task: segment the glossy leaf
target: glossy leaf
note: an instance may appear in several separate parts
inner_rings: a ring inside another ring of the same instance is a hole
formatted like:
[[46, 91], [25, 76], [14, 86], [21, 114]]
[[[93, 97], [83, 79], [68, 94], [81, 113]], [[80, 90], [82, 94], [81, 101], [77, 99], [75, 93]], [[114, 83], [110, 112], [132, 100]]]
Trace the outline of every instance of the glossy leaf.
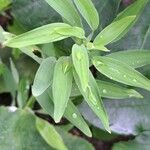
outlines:
[[82, 45], [83, 46], [76, 45], [78, 44], [75, 44], [72, 49], [72, 58], [74, 67], [79, 77], [80, 82], [83, 90], [85, 91], [88, 85], [89, 79], [89, 61], [87, 49]]
[[74, 26], [78, 26], [80, 27], [82, 26], [81, 23], [80, 17], [77, 11], [72, 2], [72, 0], [54, 0], [56, 1], [52, 0], [45, 0], [48, 4], [62, 16], [63, 19], [64, 17], [67, 21], [68, 22], [72, 25]]
[[91, 0], [74, 0], [74, 2], [77, 7], [79, 11], [83, 17], [87, 22], [91, 28], [92, 30], [96, 30], [98, 28], [99, 22], [99, 16], [97, 11], [94, 5]]
[[54, 69], [56, 61], [57, 60], [53, 57], [49, 57], [49, 58], [43, 60], [35, 76], [34, 81], [32, 88], [32, 94], [36, 97], [40, 95], [52, 84]]
[[74, 70], [74, 78], [76, 82], [76, 84], [77, 84], [80, 91], [84, 97], [85, 100], [93, 111], [98, 117], [102, 122], [102, 125], [103, 123], [105, 129], [109, 132], [111, 132], [109, 126], [109, 122], [108, 117], [106, 112], [102, 101], [100, 95], [98, 87], [96, 82], [94, 78], [90, 72], [90, 78], [88, 86], [86, 90], [87, 91], [83, 91], [83, 90], [79, 81], [79, 78], [76, 72]]
[[[52, 92], [53, 90], [54, 112], [54, 118], [55, 122], [59, 122], [63, 115], [67, 106], [68, 100], [69, 102], [69, 97], [71, 93], [72, 84], [72, 80], [73, 78], [71, 66], [70, 59], [69, 57], [60, 57], [56, 64], [54, 71], [53, 83]], [[57, 93], [61, 92], [61, 96]]]
[[129, 85], [142, 88], [149, 90], [150, 90], [150, 80], [148, 79], [140, 73], [139, 72], [135, 70], [131, 67], [117, 60], [112, 58], [106, 57], [96, 56], [98, 57], [94, 57], [93, 62], [94, 65], [100, 72], [108, 77], [113, 80]]
[[[84, 133], [85, 135], [90, 136], [91, 136], [91, 132], [88, 126], [82, 117], [80, 113], [73, 103], [70, 101], [69, 101], [66, 109], [64, 115], [65, 118], [67, 119], [74, 125]], [[54, 118], [53, 111], [54, 113], [54, 105], [51, 97], [53, 97], [50, 94], [50, 89], [49, 89], [41, 95], [37, 97], [36, 98], [38, 102], [41, 106], [50, 116]], [[72, 117], [75, 116], [76, 113], [77, 117], [76, 118]]]
[[128, 16], [130, 17], [126, 17], [118, 21], [116, 21], [111, 24], [102, 30], [97, 36], [94, 41], [94, 45], [97, 46], [102, 45], [106, 45], [113, 42], [113, 41], [121, 35], [128, 26], [130, 26], [131, 23], [135, 20], [135, 16]]
[[137, 68], [150, 64], [150, 51], [148, 50], [126, 50], [128, 51], [123, 51], [112, 53], [108, 55], [105, 56], [107, 56], [118, 60], [122, 62], [124, 62], [128, 65], [134, 68]]
[[[78, 37], [83, 38], [84, 35], [83, 34], [84, 32], [81, 33], [81, 29], [80, 28], [72, 27], [70, 25], [63, 23], [54, 23], [46, 25], [39, 27], [35, 29], [30, 31], [17, 36], [7, 41], [3, 44], [10, 47], [20, 48], [32, 45], [41, 44], [52, 42], [59, 41], [61, 40], [69, 37], [78, 35]], [[70, 35], [69, 32], [64, 35], [62, 34], [57, 33], [57, 29], [67, 28], [71, 30], [71, 29], [76, 28], [76, 34], [74, 35], [72, 35], [72, 31]]]
[[65, 146], [63, 141], [61, 137], [55, 129], [54, 126], [50, 125], [49, 123], [44, 120], [37, 117], [36, 120], [36, 125], [37, 129], [45, 141], [52, 147], [56, 149], [58, 149], [67, 150], [66, 146]]
[[135, 90], [126, 88], [110, 82], [105, 81], [97, 80], [97, 82], [100, 94], [102, 97], [114, 99], [119, 99], [130, 98], [134, 97], [139, 98], [143, 98], [143, 96], [139, 93], [136, 91]]

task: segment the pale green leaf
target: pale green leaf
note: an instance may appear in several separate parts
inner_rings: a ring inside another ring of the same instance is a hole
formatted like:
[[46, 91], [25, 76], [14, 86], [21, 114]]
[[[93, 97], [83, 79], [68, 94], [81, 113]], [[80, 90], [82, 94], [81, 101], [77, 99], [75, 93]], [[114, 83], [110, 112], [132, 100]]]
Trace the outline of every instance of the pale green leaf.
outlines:
[[[88, 126], [82, 117], [80, 113], [73, 103], [70, 101], [69, 101], [66, 109], [64, 115], [65, 118], [67, 119], [74, 125], [84, 133], [85, 135], [90, 136], [91, 136], [91, 132]], [[51, 89], [49, 88], [48, 90], [41, 95], [37, 97], [36, 98], [38, 102], [41, 106], [50, 116], [54, 118], [53, 111], [54, 113], [54, 107], [52, 99], [52, 95], [51, 97], [50, 94]], [[72, 116], [76, 116], [72, 114], [77, 114], [77, 117], [75, 118]]]
[[118, 20], [120, 21], [116, 21], [111, 24], [102, 30], [97, 36], [94, 41], [94, 45], [96, 46], [101, 45], [106, 45], [113, 42], [116, 39], [126, 30], [135, 19], [136, 16], [131, 16]]
[[10, 59], [10, 64], [11, 70], [14, 80], [16, 83], [17, 85], [19, 82], [19, 74], [17, 69], [12, 59]]
[[79, 77], [81, 85], [83, 90], [85, 91], [88, 85], [89, 79], [89, 61], [87, 49], [82, 45], [83, 46], [80, 46], [76, 44], [75, 44], [72, 49], [72, 58], [74, 67]]
[[132, 28], [138, 19], [141, 13], [146, 5], [148, 1], [149, 0], [137, 0], [132, 4], [130, 5], [120, 13], [118, 14], [114, 21], [120, 20], [121, 19], [125, 17], [132, 16], [130, 15], [135, 15], [136, 17], [134, 21], [130, 24], [131, 25], [127, 27], [125, 31], [124, 29], [124, 31], [114, 42], [119, 40]]
[[55, 122], [59, 122], [64, 113], [68, 103], [70, 94], [71, 94], [72, 82], [73, 77], [72, 72], [70, 60], [70, 57], [60, 57], [56, 64], [54, 71], [53, 83], [52, 90], [53, 94], [54, 108], [54, 118]]
[[119, 99], [130, 98], [134, 97], [139, 98], [143, 98], [143, 96], [139, 93], [136, 91], [135, 90], [126, 88], [110, 82], [99, 80], [97, 80], [97, 82], [100, 94], [102, 97], [114, 99]]
[[74, 70], [73, 74], [74, 72], [74, 78], [76, 82], [76, 84], [77, 84], [80, 91], [84, 97], [85, 100], [93, 111], [99, 118], [102, 121], [102, 125], [103, 123], [105, 129], [110, 133], [109, 121], [107, 113], [105, 110], [102, 100], [100, 96], [100, 93], [96, 82], [92, 74], [89, 72], [90, 76], [89, 74], [90, 78], [89, 83], [87, 88], [84, 92], [79, 81], [79, 78], [76, 72]]
[[62, 0], [64, 1], [60, 0], [45, 0], [48, 4], [62, 16], [63, 19], [64, 17], [67, 21], [68, 22], [72, 25], [74, 26], [78, 26], [81, 27], [82, 25], [80, 17], [77, 11], [72, 2], [72, 0]]
[[[63, 23], [54, 23], [46, 25], [37, 28], [28, 32], [24, 33], [6, 41], [4, 44], [6, 46], [11, 47], [20, 48], [32, 45], [48, 43], [62, 40], [63, 39], [73, 36], [75, 36], [77, 35], [78, 37], [81, 36], [80, 38], [83, 38], [83, 32], [81, 33], [81, 29], [79, 28], [73, 27], [67, 24]], [[64, 34], [60, 34], [56, 31], [60, 28], [60, 29], [64, 28], [70, 30], [73, 28], [76, 28], [76, 31], [77, 33], [74, 35], [72, 35], [72, 31], [70, 35], [68, 31], [67, 34], [63, 35]], [[81, 34], [82, 35], [78, 35], [80, 34]]]
[[52, 83], [53, 76], [55, 63], [56, 63], [56, 59], [54, 57], [50, 57], [48, 58], [43, 60], [35, 76], [34, 81], [32, 88], [32, 94], [36, 97], [42, 94]]
[[128, 50], [126, 51], [121, 51], [109, 54], [110, 55], [105, 55], [107, 56], [118, 60], [122, 62], [124, 62], [128, 65], [134, 68], [137, 68], [150, 64], [150, 51], [148, 50]]
[[67, 149], [61, 137], [57, 131], [55, 130], [54, 126], [53, 126], [46, 121], [37, 117], [36, 118], [36, 125], [37, 129], [45, 141], [52, 147], [59, 150], [59, 149], [63, 150], [67, 150]]
[[112, 58], [106, 57], [105, 57], [98, 56], [93, 58], [93, 63], [96, 68], [103, 74], [110, 78], [111, 79], [119, 82], [125, 84], [137, 87], [143, 88], [149, 90], [150, 90], [150, 80], [148, 79], [140, 73], [139, 72], [135, 70], [131, 67], [117, 60]]
[[12, 0], [0, 0], [0, 11], [1, 11], [7, 7], [11, 4]]
[[83, 17], [87, 22], [91, 28], [92, 30], [96, 30], [98, 28], [99, 22], [99, 16], [97, 11], [94, 5], [91, 0], [74, 0], [74, 2], [77, 7], [79, 11]]

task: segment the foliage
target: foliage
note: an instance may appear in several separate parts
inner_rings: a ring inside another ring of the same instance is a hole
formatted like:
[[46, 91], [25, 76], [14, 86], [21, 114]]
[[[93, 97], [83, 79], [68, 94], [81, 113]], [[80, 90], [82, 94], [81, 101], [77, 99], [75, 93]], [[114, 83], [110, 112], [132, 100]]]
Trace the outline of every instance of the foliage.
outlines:
[[[0, 31], [0, 41], [2, 48], [0, 52], [1, 56], [0, 67], [0, 75], [1, 81], [0, 92], [10, 92], [13, 99], [12, 103], [13, 107], [16, 103], [19, 108], [16, 112], [11, 113], [4, 107], [1, 108], [1, 117], [12, 116], [9, 120], [16, 120], [10, 129], [10, 138], [14, 138], [13, 134], [17, 134], [17, 138], [23, 141], [26, 133], [31, 132], [31, 137], [27, 139], [23, 146], [15, 144], [15, 138], [11, 144], [15, 147], [11, 149], [30, 149], [29, 141], [34, 141], [36, 136], [40, 142], [35, 141], [35, 149], [40, 146], [44, 149], [48, 149], [53, 148], [62, 150], [71, 149], [94, 149], [89, 143], [76, 137], [73, 137], [58, 127], [55, 127], [44, 120], [36, 117], [33, 113], [36, 110], [32, 109], [36, 101], [40, 104], [42, 113], [50, 115], [56, 123], [61, 122], [62, 118], [65, 118], [87, 136], [91, 137], [92, 133], [89, 128], [95, 126], [110, 133], [113, 132], [127, 135], [132, 134], [136, 136], [135, 140], [115, 144], [113, 150], [128, 149], [140, 149], [142, 143], [146, 143], [145, 149], [147, 150], [148, 142], [141, 139], [145, 134], [149, 139], [149, 123], [148, 114], [150, 84], [148, 67], [150, 64], [150, 46], [147, 42], [150, 36], [149, 29], [148, 7], [150, 4], [150, 0], [137, 0], [125, 9], [121, 8], [121, 1], [104, 0], [63, 0], [44, 0], [32, 0], [14, 0], [7, 3], [0, 3], [0, 11], [12, 4], [12, 15], [14, 18], [14, 24], [9, 26], [6, 32], [1, 26]], [[17, 62], [20, 58], [20, 62], [31, 61], [27, 66], [29, 73], [24, 64], [20, 64], [24, 72], [22, 74]], [[25, 119], [27, 125], [31, 124], [32, 128], [26, 131], [25, 126], [21, 127]], [[10, 54], [2, 55], [5, 48], [5, 51], [11, 50]], [[15, 128], [19, 121], [20, 128], [16, 131]], [[2, 138], [6, 136], [4, 131], [0, 137]], [[8, 149], [10, 145], [6, 146], [2, 149]], [[5, 139], [0, 144], [4, 146]], [[29, 56], [23, 60], [22, 56]], [[29, 94], [31, 85], [32, 94]], [[139, 39], [135, 38], [135, 32]], [[1, 123], [0, 126], [8, 123]], [[75, 145], [79, 144], [79, 148]], [[10, 68], [8, 67], [8, 61]]]

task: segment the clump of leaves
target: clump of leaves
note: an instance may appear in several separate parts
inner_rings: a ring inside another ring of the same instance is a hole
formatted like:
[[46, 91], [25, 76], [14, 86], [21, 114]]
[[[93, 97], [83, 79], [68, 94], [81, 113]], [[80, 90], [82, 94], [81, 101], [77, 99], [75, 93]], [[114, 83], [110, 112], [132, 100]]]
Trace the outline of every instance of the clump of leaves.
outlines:
[[[125, 10], [118, 14], [111, 24], [104, 28], [99, 34], [95, 36], [96, 31], [100, 24], [100, 21], [98, 13], [91, 0], [45, 0], [52, 8], [60, 14], [64, 22], [65, 23], [60, 22], [47, 24], [17, 36], [7, 32], [1, 31], [2, 38], [1, 42], [4, 47], [18, 48], [24, 53], [33, 58], [40, 65], [35, 76], [32, 88], [32, 93], [33, 95], [44, 110], [52, 117], [53, 117], [56, 123], [60, 122], [60, 121], [63, 116], [88, 136], [92, 136], [91, 132], [86, 122], [85, 122], [73, 101], [82, 95], [83, 98], [103, 124], [104, 127], [110, 134], [111, 130], [109, 124], [109, 119], [102, 100], [103, 97], [121, 99], [134, 97], [137, 98], [142, 98], [143, 96], [132, 88], [136, 87], [142, 88], [150, 91], [150, 80], [135, 69], [141, 67], [150, 63], [150, 52], [146, 50], [133, 50], [122, 52], [118, 52], [107, 54], [109, 52], [109, 48], [108, 44], [118, 41], [120, 39], [133, 27], [145, 5], [147, 4], [148, 0], [138, 0], [128, 7]], [[56, 51], [54, 44], [59, 41], [68, 39], [71, 38], [74, 43], [67, 54], [62, 56], [59, 54], [54, 57], [50, 52], [52, 50]], [[93, 74], [89, 69], [91, 66], [96, 68], [100, 73], [108, 77], [110, 81], [96, 80]], [[82, 22], [83, 18], [89, 26], [91, 32], [86, 34], [86, 29]], [[41, 53], [41, 58], [37, 57], [33, 52], [35, 45], [37, 50]], [[49, 43], [50, 45], [46, 50], [42, 47]], [[127, 85], [127, 88], [117, 84], [117, 82]], [[42, 128], [43, 124], [39, 124], [38, 129]], [[111, 80], [116, 81], [114, 84]]]

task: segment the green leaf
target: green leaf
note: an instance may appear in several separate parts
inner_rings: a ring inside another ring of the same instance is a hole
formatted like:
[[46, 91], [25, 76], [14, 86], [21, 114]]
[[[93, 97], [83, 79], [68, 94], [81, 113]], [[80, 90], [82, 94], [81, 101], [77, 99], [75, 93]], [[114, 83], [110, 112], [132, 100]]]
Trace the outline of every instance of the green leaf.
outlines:
[[111, 43], [123, 33], [125, 29], [129, 27], [127, 26], [131, 26], [129, 25], [134, 21], [136, 16], [128, 16], [130, 17], [126, 17], [118, 21], [116, 21], [111, 24], [102, 30], [97, 36], [94, 41], [94, 45], [97, 46], [106, 45], [110, 43]]
[[[149, 0], [146, 4], [143, 11], [140, 16], [137, 22], [130, 31], [131, 32], [128, 32], [126, 36], [117, 42], [112, 44], [111, 45], [111, 49], [119, 50], [136, 49], [144, 49], [149, 50], [150, 48], [150, 27], [149, 23], [150, 21], [149, 14], [150, 2]], [[140, 3], [139, 6], [139, 7], [143, 5], [143, 3], [147, 2], [147, 1], [148, 0], [141, 1], [143, 0], [139, 0], [134, 2], [134, 3], [138, 3], [142, 1], [141, 5]], [[136, 9], [135, 10], [136, 12]]]
[[145, 1], [141, 0], [137, 0], [132, 4], [130, 5], [124, 10], [120, 13], [119, 13], [115, 19], [115, 21], [119, 20], [125, 17], [132, 16], [130, 15], [134, 15], [136, 16], [135, 20], [131, 23], [129, 27], [127, 28], [126, 29], [115, 41], [116, 41], [122, 38], [133, 26], [138, 19], [141, 13], [146, 5], [148, 1], [149, 0], [143, 0]]
[[[115, 99], [110, 101], [110, 99], [104, 99], [104, 103], [107, 111], [110, 117], [110, 119], [111, 125], [110, 125], [112, 132], [114, 132], [123, 135], [139, 135], [144, 131], [150, 131], [150, 121], [149, 117], [150, 111], [150, 100], [149, 102], [150, 92], [148, 91], [142, 90], [138, 90], [143, 96], [144, 97], [143, 100], [138, 100], [135, 98], [129, 98], [122, 100], [124, 101], [117, 100]], [[86, 120], [93, 125], [99, 128], [103, 129], [103, 127], [101, 123], [99, 122], [99, 118], [93, 113], [86, 103], [82, 103], [79, 108], [80, 111]]]
[[88, 126], [84, 120], [80, 113], [74, 104], [70, 101], [69, 100], [68, 105], [65, 112], [64, 116], [78, 128], [86, 135], [89, 137], [92, 137], [92, 134]]
[[0, 136], [0, 148], [3, 150], [13, 150], [11, 149], [18, 150], [24, 149], [31, 150], [39, 150], [37, 149], [43, 150], [41, 149], [48, 150], [53, 150], [52, 147], [51, 147], [46, 143], [37, 130], [35, 124], [36, 119], [34, 115], [34, 114], [27, 110], [23, 110], [19, 109], [14, 112], [15, 111], [11, 111], [15, 108], [16, 110], [16, 107], [11, 107], [7, 108], [5, 107], [1, 107], [0, 110], [0, 127], [1, 131]]
[[[54, 109], [54, 118], [55, 122], [59, 122], [61, 118], [63, 115], [68, 103], [70, 94], [71, 94], [72, 82], [73, 77], [72, 72], [70, 60], [70, 57], [60, 57], [56, 64], [54, 71], [53, 84], [52, 89], [53, 93]], [[61, 92], [61, 96], [57, 93]]]
[[119, 60], [120, 62], [124, 62], [128, 65], [134, 68], [137, 68], [142, 67], [146, 65], [150, 64], [150, 51], [148, 50], [126, 50], [128, 51], [123, 51], [112, 53], [108, 55], [106, 55], [106, 56]]
[[62, 0], [64, 1], [60, 0], [54, 0], [56, 1], [52, 0], [45, 0], [50, 6], [58, 12], [61, 16], [67, 20], [67, 23], [68, 21], [71, 25], [76, 26], [82, 27], [80, 26], [82, 26], [79, 14], [78, 13], [72, 2], [72, 0]]
[[[24, 33], [6, 41], [4, 44], [5, 45], [9, 47], [21, 48], [24, 47], [32, 45], [41, 44], [52, 42], [59, 41], [66, 38], [77, 35], [78, 37], [82, 38], [84, 37], [84, 33], [83, 31], [82, 33], [80, 28], [72, 27], [70, 25], [63, 23], [53, 23], [51, 24], [45, 25], [37, 28], [28, 32]], [[64, 35], [57, 32], [58, 29], [62, 29], [63, 28], [70, 30], [74, 28], [76, 29], [76, 34], [74, 35], [68, 33]]]
[[105, 129], [110, 133], [111, 132], [109, 126], [109, 122], [108, 117], [106, 112], [102, 101], [100, 95], [98, 87], [96, 82], [94, 78], [90, 72], [90, 78], [88, 86], [86, 90], [87, 91], [83, 91], [83, 90], [79, 81], [79, 78], [76, 72], [74, 70], [74, 78], [76, 82], [76, 84], [77, 84], [80, 91], [84, 97], [85, 100], [93, 111], [99, 118], [102, 121], [102, 125], [103, 123]]
[[96, 56], [98, 57], [94, 57], [93, 62], [94, 66], [103, 74], [110, 78], [111, 79], [119, 82], [125, 84], [137, 87], [143, 88], [149, 90], [150, 90], [150, 80], [148, 79], [140, 73], [139, 72], [135, 70], [131, 67], [119, 61], [112, 58], [106, 57]]
[[1, 11], [7, 7], [9, 7], [7, 6], [11, 4], [11, 0], [0, 0], [0, 11]]
[[143, 9], [146, 4], [147, 4], [148, 0], [137, 0], [132, 4], [127, 7], [127, 8], [117, 15], [116, 19], [114, 20], [119, 20], [125, 17], [130, 16], [136, 15], [137, 19], [138, 18]]
[[[80, 113], [73, 103], [70, 101], [69, 101], [66, 109], [64, 115], [65, 118], [67, 119], [74, 125], [79, 129], [86, 135], [91, 137], [91, 132], [88, 126], [82, 117]], [[53, 111], [54, 113], [54, 107], [52, 99], [50, 95], [50, 91], [52, 90], [49, 89], [41, 95], [37, 97], [36, 98], [38, 102], [41, 106], [50, 116], [54, 118]], [[77, 117], [75, 118], [74, 119], [76, 113]]]
[[17, 85], [19, 82], [19, 74], [17, 69], [12, 59], [10, 59], [10, 64], [11, 70], [14, 80], [16, 83]]
[[78, 136], [74, 136], [70, 134], [69, 134], [61, 129], [57, 127], [56, 128], [56, 129], [62, 137], [64, 141], [64, 142], [67, 146], [69, 150], [94, 150], [94, 147], [91, 145], [93, 144], [91, 144], [82, 138], [76, 137]]
[[74, 67], [79, 77], [81, 85], [83, 90], [85, 91], [88, 85], [89, 79], [89, 61], [87, 49], [82, 45], [83, 46], [80, 46], [76, 44], [74, 46], [73, 44], [72, 53], [72, 58]]
[[143, 98], [143, 96], [139, 93], [136, 91], [135, 90], [126, 88], [113, 83], [99, 80], [97, 80], [97, 82], [100, 93], [101, 96], [106, 98], [117, 99], [131, 98], [134, 97], [139, 98]]
[[61, 137], [55, 129], [54, 126], [50, 125], [49, 123], [44, 120], [37, 117], [36, 120], [36, 125], [37, 129], [45, 141], [52, 147], [56, 149], [67, 150], [66, 146], [65, 146], [63, 141]]
[[150, 131], [146, 131], [140, 134], [136, 137], [135, 138], [135, 139], [124, 142], [121, 142], [115, 143], [112, 149], [113, 150], [143, 150], [141, 149], [145, 150], [149, 150], [150, 145], [149, 140], [150, 142]]
[[17, 93], [17, 103], [20, 108], [23, 108], [25, 106], [29, 96], [30, 84], [28, 80], [24, 78], [22, 78], [19, 83]]
[[35, 76], [34, 81], [32, 88], [32, 94], [36, 97], [40, 95], [47, 90], [48, 87], [52, 84], [54, 69], [56, 61], [57, 60], [53, 57], [49, 57], [49, 58], [43, 60]]
[[94, 5], [91, 0], [74, 0], [74, 2], [77, 7], [79, 11], [83, 17], [87, 22], [93, 31], [97, 29], [99, 24], [99, 16], [97, 11], [95, 7], [94, 6]]

